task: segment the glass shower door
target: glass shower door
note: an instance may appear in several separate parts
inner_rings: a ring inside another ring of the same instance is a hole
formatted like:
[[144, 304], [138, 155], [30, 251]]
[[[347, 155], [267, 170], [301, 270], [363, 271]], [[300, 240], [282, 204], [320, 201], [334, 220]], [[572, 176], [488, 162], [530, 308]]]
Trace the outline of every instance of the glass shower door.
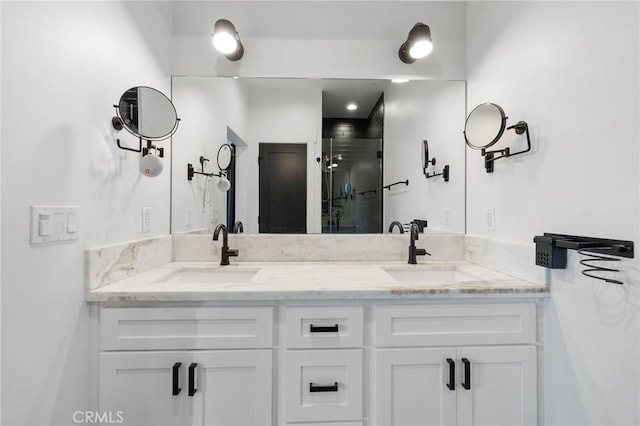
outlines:
[[345, 137], [322, 139], [322, 233], [382, 233], [382, 139], [356, 138]]

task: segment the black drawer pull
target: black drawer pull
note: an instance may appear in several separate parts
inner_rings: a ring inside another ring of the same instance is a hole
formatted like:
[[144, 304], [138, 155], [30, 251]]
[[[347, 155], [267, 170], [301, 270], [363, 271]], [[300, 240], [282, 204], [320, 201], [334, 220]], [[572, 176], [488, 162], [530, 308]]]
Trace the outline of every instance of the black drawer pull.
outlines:
[[197, 391], [195, 384], [195, 370], [197, 366], [197, 363], [191, 363], [188, 370], [188, 377], [189, 383], [188, 396], [194, 396]]
[[338, 382], [334, 382], [334, 384], [333, 385], [323, 386], [319, 386], [315, 385], [315, 387], [313, 383], [309, 383], [309, 391], [312, 392], [337, 392], [338, 390]]
[[463, 362], [464, 366], [464, 381], [460, 384], [462, 385], [464, 389], [469, 390], [471, 387], [470, 380], [471, 382], [471, 368], [470, 361], [466, 358], [462, 358], [461, 361]]
[[173, 365], [172, 370], [172, 394], [173, 396], [177, 396], [181, 392], [181, 388], [179, 386], [179, 370], [181, 366], [181, 362], [177, 362]]
[[452, 358], [447, 358], [446, 360], [449, 366], [449, 383], [446, 385], [449, 390], [455, 390], [455, 362]]
[[339, 328], [338, 324], [336, 324], [332, 326], [315, 326], [312, 324], [310, 324], [310, 332], [338, 332]]

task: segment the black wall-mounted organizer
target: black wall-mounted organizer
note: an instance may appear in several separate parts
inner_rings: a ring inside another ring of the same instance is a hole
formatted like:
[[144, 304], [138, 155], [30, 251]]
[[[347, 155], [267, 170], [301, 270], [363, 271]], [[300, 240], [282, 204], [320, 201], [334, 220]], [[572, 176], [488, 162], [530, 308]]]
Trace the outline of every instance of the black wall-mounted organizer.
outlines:
[[586, 258], [580, 260], [580, 264], [586, 268], [581, 271], [583, 275], [609, 283], [623, 285], [622, 281], [604, 276], [596, 275], [592, 273], [614, 273], [620, 270], [602, 266], [593, 262], [613, 262], [620, 261], [620, 258], [634, 258], [634, 241], [608, 239], [551, 233], [545, 233], [541, 236], [535, 236], [533, 240], [536, 244], [536, 265], [552, 269], [565, 269], [567, 261], [567, 249], [575, 250]]

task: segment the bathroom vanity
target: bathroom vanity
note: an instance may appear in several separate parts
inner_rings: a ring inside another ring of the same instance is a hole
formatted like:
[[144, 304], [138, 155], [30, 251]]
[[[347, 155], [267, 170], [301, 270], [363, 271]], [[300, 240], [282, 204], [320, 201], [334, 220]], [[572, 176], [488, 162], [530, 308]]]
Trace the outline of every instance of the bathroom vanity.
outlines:
[[[546, 286], [519, 280], [465, 261], [440, 259], [407, 266], [406, 260], [336, 262], [331, 260], [266, 262], [242, 261], [223, 267], [216, 262], [171, 262], [88, 291], [87, 300], [94, 303], [98, 333], [98, 395], [100, 412], [122, 412], [125, 424], [281, 425], [290, 424], [374, 425], [429, 424], [454, 425], [479, 424], [537, 425], [538, 414], [538, 308], [548, 295]], [[387, 244], [407, 238], [381, 236]], [[447, 257], [433, 246], [434, 258]], [[144, 257], [139, 247], [135, 257]]]

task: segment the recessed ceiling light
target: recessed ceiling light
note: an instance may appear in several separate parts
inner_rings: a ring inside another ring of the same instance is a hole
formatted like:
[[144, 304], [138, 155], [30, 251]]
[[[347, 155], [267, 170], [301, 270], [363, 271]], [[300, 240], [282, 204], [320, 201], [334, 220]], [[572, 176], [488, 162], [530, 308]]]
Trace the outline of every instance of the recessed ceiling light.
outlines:
[[348, 110], [352, 111], [357, 109], [357, 105], [353, 103], [351, 103], [346, 106], [347, 110]]
[[396, 83], [404, 83], [409, 82], [409, 79], [395, 78], [396, 79], [392, 79], [391, 82]]

